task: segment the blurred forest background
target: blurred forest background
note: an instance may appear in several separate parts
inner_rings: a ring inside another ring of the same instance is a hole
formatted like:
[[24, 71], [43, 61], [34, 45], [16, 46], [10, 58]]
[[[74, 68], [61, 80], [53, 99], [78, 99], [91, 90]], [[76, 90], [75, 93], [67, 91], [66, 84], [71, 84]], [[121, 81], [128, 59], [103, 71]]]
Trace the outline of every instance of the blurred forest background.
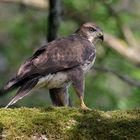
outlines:
[[[0, 0], [0, 87], [2, 87], [10, 78], [14, 76], [21, 63], [23, 63], [26, 58], [30, 57], [33, 52], [47, 42], [57, 37], [66, 36], [74, 32], [81, 23], [89, 21], [93, 21], [97, 23], [97, 25], [103, 29], [105, 36], [105, 40], [103, 44], [98, 44], [97, 51], [97, 56], [94, 68], [87, 74], [86, 78], [85, 97], [85, 101], [88, 107], [105, 110], [124, 109], [140, 107], [140, 34], [140, 0], [49, 0], [27, 0], [29, 1], [21, 0]], [[16, 107], [23, 106], [33, 107], [38, 106], [47, 106], [51, 104], [50, 98], [47, 89], [40, 89], [16, 103]], [[5, 106], [15, 93], [14, 91], [0, 99], [0, 106]], [[70, 90], [70, 97], [74, 105], [77, 106], [79, 101], [72, 88]], [[54, 8], [55, 9], [51, 9], [50, 5]], [[51, 13], [53, 13], [53, 17], [51, 17]]]

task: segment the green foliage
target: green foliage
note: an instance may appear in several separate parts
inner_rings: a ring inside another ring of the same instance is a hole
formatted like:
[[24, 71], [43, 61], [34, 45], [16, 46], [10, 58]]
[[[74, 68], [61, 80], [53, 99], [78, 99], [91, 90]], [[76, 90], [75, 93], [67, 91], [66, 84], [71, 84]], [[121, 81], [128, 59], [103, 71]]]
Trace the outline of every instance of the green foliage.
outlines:
[[[1, 80], [0, 83], [1, 87], [8, 79], [13, 76], [20, 65], [26, 58], [30, 57], [36, 48], [39, 48], [43, 41], [45, 40], [47, 32], [47, 18], [48, 10], [40, 10], [31, 8], [27, 8], [23, 11], [20, 11], [17, 5], [16, 10], [12, 7], [6, 8], [10, 16], [5, 19], [0, 16], [2, 19], [0, 22], [0, 35], [2, 42], [0, 45], [0, 53], [7, 59], [8, 65], [5, 71], [3, 72], [0, 71], [0, 76]], [[88, 107], [95, 108], [106, 110], [121, 109], [140, 107], [140, 89], [132, 87], [123, 82], [115, 76], [111, 74], [107, 74], [102, 72], [91, 71], [86, 77], [85, 97], [85, 101]], [[74, 32], [81, 22], [86, 21], [95, 21], [103, 30], [105, 32], [121, 37], [120, 29], [118, 26], [118, 22], [115, 16], [109, 11], [105, 5], [102, 0], [88, 0], [84, 1], [76, 0], [62, 0], [64, 11], [63, 19], [60, 26], [58, 36], [66, 36]], [[95, 65], [108, 67], [124, 75], [128, 75], [136, 79], [140, 80], [140, 69], [119, 55], [115, 52], [109, 49], [105, 45], [98, 46], [97, 51], [97, 56], [96, 60]], [[124, 1], [116, 0], [107, 0], [106, 2], [114, 9], [120, 17], [123, 23], [128, 24], [131, 28], [137, 40], [140, 36], [140, 31], [138, 30], [139, 22], [139, 14], [134, 11], [132, 13], [131, 10], [132, 6], [128, 9], [123, 9], [122, 2]], [[21, 101], [16, 104], [18, 106], [42, 106], [50, 104], [48, 93], [45, 89], [41, 91], [38, 91], [30, 96], [25, 98]], [[70, 89], [70, 95], [72, 99], [74, 105], [79, 105], [78, 98], [72, 89]], [[11, 97], [7, 96], [7, 97], [0, 99], [1, 105], [5, 105]]]

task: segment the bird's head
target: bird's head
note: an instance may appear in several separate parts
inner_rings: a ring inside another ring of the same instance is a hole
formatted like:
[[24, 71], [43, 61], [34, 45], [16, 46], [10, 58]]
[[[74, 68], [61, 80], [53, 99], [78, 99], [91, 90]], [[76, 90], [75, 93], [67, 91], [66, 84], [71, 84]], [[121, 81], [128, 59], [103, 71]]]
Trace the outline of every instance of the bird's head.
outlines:
[[81, 36], [85, 37], [86, 38], [92, 43], [93, 43], [93, 44], [99, 40], [103, 41], [104, 40], [104, 36], [102, 30], [95, 24], [91, 22], [83, 24], [82, 24], [78, 30], [75, 32], [77, 33]]

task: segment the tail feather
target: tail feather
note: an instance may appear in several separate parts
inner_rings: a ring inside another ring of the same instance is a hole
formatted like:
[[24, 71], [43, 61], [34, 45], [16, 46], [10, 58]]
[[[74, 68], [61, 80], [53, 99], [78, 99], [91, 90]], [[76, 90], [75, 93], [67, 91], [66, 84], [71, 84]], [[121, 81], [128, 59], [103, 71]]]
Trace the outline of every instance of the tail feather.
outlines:
[[33, 74], [33, 75], [21, 77], [19, 76], [17, 76], [13, 78], [9, 81], [7, 83], [4, 87], [4, 90], [9, 91], [16, 88], [21, 86], [25, 84], [26, 82], [27, 81], [36, 77], [40, 77], [39, 76], [38, 74]]
[[25, 79], [21, 79], [17, 77], [12, 78], [10, 81], [7, 82], [7, 83], [4, 87], [0, 89], [0, 96], [4, 96], [5, 95], [12, 90], [13, 90], [17, 88], [22, 86], [27, 80]]
[[23, 79], [21, 79], [17, 77], [12, 78], [10, 81], [6, 82], [8, 83], [4, 86], [4, 90], [10, 90], [18, 87], [19, 85], [20, 87], [21, 81], [25, 80]]
[[5, 108], [7, 108], [11, 105], [12, 105], [17, 102], [17, 101], [21, 99], [25, 96], [29, 94], [29, 90], [30, 92], [34, 86], [35, 88], [36, 83], [37, 85], [38, 79], [39, 78], [34, 78], [32, 79], [31, 79], [25, 83], [21, 86], [13, 99], [9, 102]]

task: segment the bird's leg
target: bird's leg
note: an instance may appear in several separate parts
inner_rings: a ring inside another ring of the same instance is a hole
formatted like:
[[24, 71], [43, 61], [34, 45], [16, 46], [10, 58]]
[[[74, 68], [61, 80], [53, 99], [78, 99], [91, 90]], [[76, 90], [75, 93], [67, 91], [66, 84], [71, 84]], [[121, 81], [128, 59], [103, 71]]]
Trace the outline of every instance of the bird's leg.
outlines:
[[84, 102], [84, 74], [82, 70], [78, 69], [76, 69], [73, 73], [72, 71], [71, 77], [70, 77], [72, 82], [73, 88], [74, 86], [75, 91], [78, 96], [80, 100], [80, 105], [81, 109], [86, 110], [92, 110], [86, 106]]
[[[84, 92], [83, 91], [84, 88], [82, 87], [85, 86], [82, 84], [83, 82], [80, 82], [81, 86], [80, 85], [79, 86], [75, 84], [72, 85], [73, 85], [77, 95], [77, 94], [80, 100], [80, 107], [81, 107], [81, 109], [83, 109], [83, 110], [92, 110], [86, 106], [84, 102]], [[78, 83], [79, 84], [79, 83]]]
[[92, 110], [86, 106], [84, 102], [82, 95], [80, 98], [80, 105], [81, 109], [86, 110]]
[[57, 88], [51, 89], [49, 90], [51, 99], [53, 104], [53, 105], [58, 106], [71, 106], [69, 99], [69, 95], [67, 89], [67, 87], [62, 87], [64, 88]]

